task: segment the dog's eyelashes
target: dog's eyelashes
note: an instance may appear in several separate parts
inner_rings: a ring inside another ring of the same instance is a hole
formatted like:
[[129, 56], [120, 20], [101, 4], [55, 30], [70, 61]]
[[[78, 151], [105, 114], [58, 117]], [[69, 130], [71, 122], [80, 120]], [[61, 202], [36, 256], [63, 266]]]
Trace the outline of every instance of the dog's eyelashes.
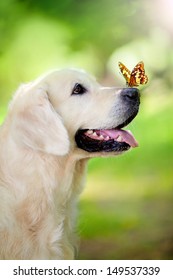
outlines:
[[72, 94], [73, 95], [81, 95], [87, 92], [86, 88], [82, 85], [78, 83], [76, 83], [73, 89]]

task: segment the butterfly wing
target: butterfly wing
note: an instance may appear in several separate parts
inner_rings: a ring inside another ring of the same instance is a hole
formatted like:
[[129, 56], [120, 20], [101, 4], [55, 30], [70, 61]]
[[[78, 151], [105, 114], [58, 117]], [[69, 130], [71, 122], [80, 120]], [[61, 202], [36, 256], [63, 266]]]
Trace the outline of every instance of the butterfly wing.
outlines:
[[146, 84], [148, 82], [148, 78], [147, 75], [145, 75], [144, 63], [142, 61], [138, 63], [133, 69], [131, 73], [130, 80], [128, 85], [130, 86], [128, 87], [139, 86], [141, 84]]
[[125, 79], [127, 84], [129, 85], [131, 74], [131, 72], [123, 63], [119, 62], [118, 66], [119, 64], [119, 68], [122, 74]]

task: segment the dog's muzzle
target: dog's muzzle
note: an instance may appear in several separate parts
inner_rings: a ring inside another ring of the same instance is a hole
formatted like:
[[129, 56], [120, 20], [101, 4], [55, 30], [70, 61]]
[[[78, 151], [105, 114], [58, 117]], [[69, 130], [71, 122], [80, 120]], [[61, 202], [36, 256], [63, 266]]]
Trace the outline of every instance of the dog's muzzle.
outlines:
[[138, 88], [126, 88], [121, 91], [120, 96], [122, 102], [128, 109], [124, 115], [124, 122], [119, 124], [117, 127], [113, 128], [95, 129], [96, 128], [82, 129], [78, 130], [75, 136], [75, 140], [78, 147], [79, 148], [89, 152], [120, 152], [125, 151], [131, 148], [135, 148], [139, 145], [131, 132], [126, 130], [121, 129], [126, 126], [134, 119], [138, 112], [140, 103], [140, 94]]

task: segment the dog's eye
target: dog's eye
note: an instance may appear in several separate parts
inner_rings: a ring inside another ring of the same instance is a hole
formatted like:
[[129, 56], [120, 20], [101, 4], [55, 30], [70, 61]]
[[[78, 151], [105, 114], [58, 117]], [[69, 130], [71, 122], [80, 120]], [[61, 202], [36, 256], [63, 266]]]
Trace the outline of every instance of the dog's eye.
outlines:
[[75, 84], [74, 89], [73, 87], [72, 95], [79, 95], [83, 94], [87, 91], [86, 88], [85, 88], [80, 84], [76, 83], [78, 84]]

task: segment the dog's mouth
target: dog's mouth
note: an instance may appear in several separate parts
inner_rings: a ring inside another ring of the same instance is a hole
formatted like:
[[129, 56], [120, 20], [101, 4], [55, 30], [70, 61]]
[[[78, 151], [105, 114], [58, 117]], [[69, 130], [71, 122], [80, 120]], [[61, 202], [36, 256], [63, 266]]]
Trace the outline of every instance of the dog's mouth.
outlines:
[[133, 116], [120, 125], [115, 128], [107, 129], [84, 129], [78, 130], [75, 136], [75, 139], [78, 147], [88, 152], [122, 152], [127, 150], [131, 148], [131, 147], [134, 148], [138, 146], [138, 143], [131, 132], [132, 131], [126, 130], [121, 129], [128, 124], [129, 124], [134, 117], [135, 116]]

